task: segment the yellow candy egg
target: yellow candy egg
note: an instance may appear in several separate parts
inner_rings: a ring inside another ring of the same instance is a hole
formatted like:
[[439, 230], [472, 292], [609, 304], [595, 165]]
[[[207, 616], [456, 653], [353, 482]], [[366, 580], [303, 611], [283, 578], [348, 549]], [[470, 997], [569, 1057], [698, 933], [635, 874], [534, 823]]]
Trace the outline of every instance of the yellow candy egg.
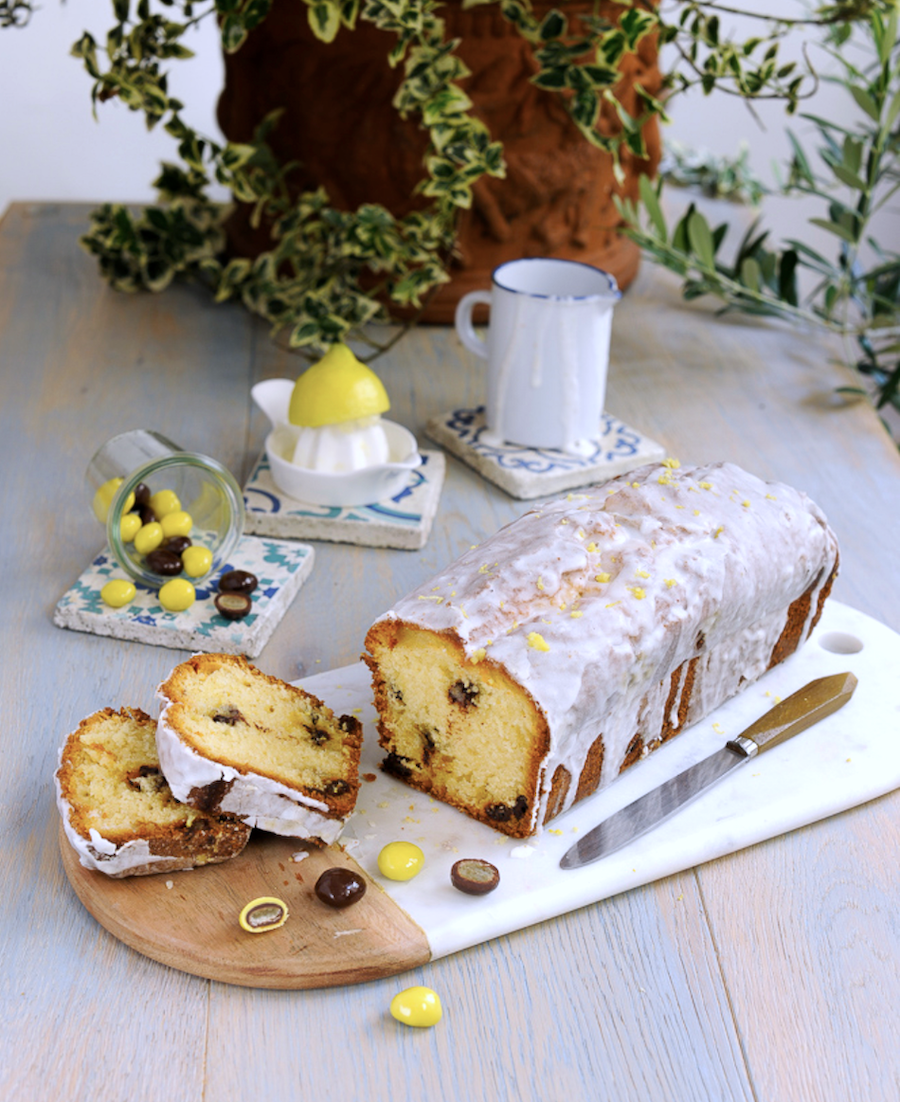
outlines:
[[212, 565], [213, 556], [209, 549], [201, 545], [192, 545], [184, 550], [181, 557], [185, 573], [192, 577], [201, 577], [209, 571]]
[[[92, 504], [94, 514], [100, 522], [105, 525], [113, 499], [124, 480], [120, 476], [108, 480], [95, 493]], [[134, 505], [134, 496], [132, 492], [126, 500], [124, 512], [128, 512]]]
[[181, 510], [177, 510], [165, 514], [160, 521], [164, 536], [168, 538], [190, 535], [193, 525], [193, 520], [188, 512]]
[[157, 549], [163, 541], [164, 536], [161, 524], [157, 522], [151, 522], [141, 526], [134, 536], [133, 540], [135, 551], [144, 556]]
[[168, 611], [177, 612], [187, 610], [195, 601], [195, 590], [193, 585], [184, 578], [174, 578], [162, 586], [158, 594], [160, 604]]
[[170, 489], [163, 489], [153, 494], [150, 498], [149, 505], [157, 520], [161, 520], [165, 516], [171, 513], [181, 510], [181, 503], [175, 492]]
[[442, 1018], [442, 1007], [439, 997], [435, 991], [423, 986], [414, 986], [398, 993], [392, 1000], [390, 1006], [391, 1015], [397, 1020], [407, 1025], [417, 1027], [429, 1027], [435, 1025]]
[[129, 512], [122, 516], [120, 524], [121, 537], [124, 543], [128, 543], [133, 541], [142, 524], [139, 514]]
[[136, 587], [132, 582], [122, 579], [112, 579], [101, 588], [101, 598], [108, 605], [114, 608], [120, 608], [130, 603], [136, 595]]
[[410, 842], [402, 841], [395, 841], [384, 846], [380, 852], [377, 861], [380, 873], [389, 879], [399, 881], [409, 880], [419, 873], [424, 863], [424, 855], [422, 850], [416, 845]]

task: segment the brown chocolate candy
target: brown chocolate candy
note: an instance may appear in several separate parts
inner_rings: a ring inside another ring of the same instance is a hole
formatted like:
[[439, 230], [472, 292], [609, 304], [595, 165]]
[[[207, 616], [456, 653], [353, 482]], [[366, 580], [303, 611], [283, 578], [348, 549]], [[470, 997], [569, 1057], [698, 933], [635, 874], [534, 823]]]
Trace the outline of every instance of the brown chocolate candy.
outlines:
[[140, 507], [149, 506], [151, 494], [150, 488], [145, 483], [141, 482], [134, 488], [134, 494], [135, 506]]
[[341, 909], [351, 906], [360, 900], [366, 892], [366, 883], [362, 875], [348, 868], [333, 867], [323, 872], [317, 881], [314, 890], [316, 895], [322, 902], [331, 907]]
[[238, 569], [234, 569], [223, 574], [219, 580], [218, 587], [220, 593], [233, 593], [250, 594], [258, 587], [258, 578], [250, 572]]
[[454, 887], [467, 894], [474, 895], [483, 895], [492, 891], [498, 886], [500, 878], [498, 869], [484, 859], [461, 859], [452, 866], [451, 873], [451, 881]]
[[252, 599], [246, 594], [230, 592], [218, 593], [214, 601], [216, 608], [220, 615], [227, 620], [234, 621], [242, 619], [252, 610]]
[[160, 547], [146, 554], [146, 566], [156, 574], [173, 577], [182, 573], [183, 565], [180, 556], [167, 548]]
[[192, 545], [190, 538], [186, 536], [174, 536], [165, 540], [162, 546], [165, 550], [170, 551], [179, 556], [181, 555], [184, 550]]

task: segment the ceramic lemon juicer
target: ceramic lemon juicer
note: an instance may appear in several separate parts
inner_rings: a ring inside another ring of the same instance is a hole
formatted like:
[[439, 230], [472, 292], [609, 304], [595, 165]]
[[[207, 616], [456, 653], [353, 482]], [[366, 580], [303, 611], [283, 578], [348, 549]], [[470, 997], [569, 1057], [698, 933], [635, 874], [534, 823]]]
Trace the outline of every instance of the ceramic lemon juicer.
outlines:
[[250, 394], [272, 423], [265, 447], [273, 480], [280, 491], [303, 503], [327, 506], [359, 506], [389, 499], [406, 488], [410, 471], [422, 463], [414, 436], [402, 426], [380, 416], [391, 407], [388, 396], [378, 376], [345, 345], [337, 344], [295, 380], [273, 379], [256, 384]]

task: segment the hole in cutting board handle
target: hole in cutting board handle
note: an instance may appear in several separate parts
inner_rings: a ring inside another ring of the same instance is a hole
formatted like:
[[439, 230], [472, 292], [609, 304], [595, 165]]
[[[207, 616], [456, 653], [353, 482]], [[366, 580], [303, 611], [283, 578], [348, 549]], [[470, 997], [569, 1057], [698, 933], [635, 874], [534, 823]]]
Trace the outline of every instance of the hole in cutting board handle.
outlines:
[[837, 654], [854, 654], [863, 650], [864, 644], [858, 637], [848, 633], [835, 631], [827, 633], [818, 640], [820, 646], [827, 651]]

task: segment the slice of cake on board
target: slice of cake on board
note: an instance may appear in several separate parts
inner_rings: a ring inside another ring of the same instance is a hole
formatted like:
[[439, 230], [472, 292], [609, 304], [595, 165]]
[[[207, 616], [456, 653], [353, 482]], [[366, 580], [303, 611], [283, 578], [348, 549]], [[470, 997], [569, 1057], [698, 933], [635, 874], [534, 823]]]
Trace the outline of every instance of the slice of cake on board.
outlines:
[[161, 767], [176, 797], [201, 810], [236, 815], [248, 825], [278, 834], [329, 844], [337, 838], [354, 807], [359, 789], [358, 767], [362, 740], [361, 724], [354, 716], [337, 716], [317, 698], [257, 669], [242, 657], [224, 654], [201, 654], [177, 666], [157, 690], [162, 706], [156, 734]]
[[156, 722], [140, 709], [123, 708], [117, 712], [107, 707], [83, 720], [61, 748], [59, 768], [55, 775], [57, 801], [67, 839], [78, 854], [81, 865], [116, 878], [185, 869], [223, 861], [240, 854], [249, 838], [251, 828], [229, 816], [204, 813], [177, 801], [160, 770], [155, 741]]
[[524, 837], [615, 778], [625, 768], [707, 714], [795, 650], [815, 627], [837, 571], [838, 544], [821, 511], [806, 495], [782, 484], [764, 482], [730, 463], [682, 471], [671, 459], [534, 508], [402, 599], [370, 628], [366, 639], [385, 771], [511, 836]]

